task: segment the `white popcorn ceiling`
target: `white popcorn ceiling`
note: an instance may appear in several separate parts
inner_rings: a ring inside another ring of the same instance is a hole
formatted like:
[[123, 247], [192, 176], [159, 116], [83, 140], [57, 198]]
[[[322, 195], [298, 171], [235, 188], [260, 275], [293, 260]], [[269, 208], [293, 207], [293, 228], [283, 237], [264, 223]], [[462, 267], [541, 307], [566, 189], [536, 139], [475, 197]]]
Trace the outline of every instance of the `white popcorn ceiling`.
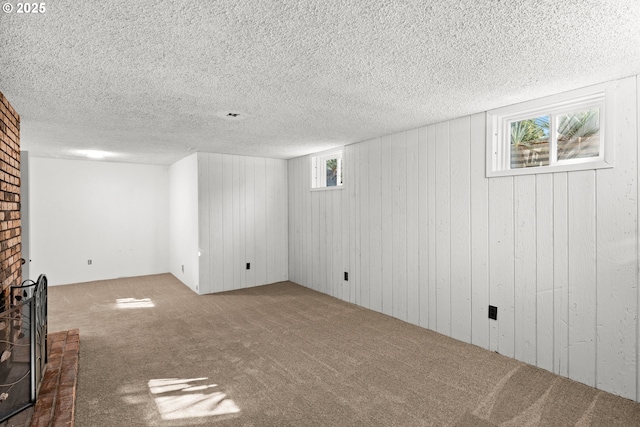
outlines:
[[58, 0], [46, 3], [45, 14], [0, 13], [0, 89], [21, 115], [21, 147], [40, 157], [77, 158], [78, 150], [94, 149], [115, 153], [108, 160], [168, 165], [196, 151], [290, 158], [614, 79], [640, 74], [640, 0], [571, 0], [343, 1], [333, 0], [172, 2], [159, 0], [97, 1]]

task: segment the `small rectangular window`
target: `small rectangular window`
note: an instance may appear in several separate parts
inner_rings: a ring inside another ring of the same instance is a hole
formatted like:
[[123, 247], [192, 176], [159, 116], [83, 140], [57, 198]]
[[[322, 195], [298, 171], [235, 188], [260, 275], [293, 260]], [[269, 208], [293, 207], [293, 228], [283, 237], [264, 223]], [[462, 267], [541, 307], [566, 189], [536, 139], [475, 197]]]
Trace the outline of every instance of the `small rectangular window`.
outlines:
[[557, 161], [562, 162], [567, 160], [583, 158], [597, 158], [600, 154], [600, 112], [598, 108], [594, 108], [573, 113], [558, 116], [557, 121]]
[[549, 164], [549, 116], [542, 116], [523, 120], [514, 121], [510, 123], [510, 161], [512, 169], [536, 166], [545, 166]]
[[588, 169], [594, 169], [613, 166], [613, 143], [603, 136], [611, 134], [610, 130], [605, 134], [606, 105], [607, 89], [603, 84], [594, 87], [494, 110], [487, 113], [487, 177]]
[[335, 189], [342, 188], [343, 182], [343, 148], [320, 153], [316, 155], [312, 156], [312, 189]]

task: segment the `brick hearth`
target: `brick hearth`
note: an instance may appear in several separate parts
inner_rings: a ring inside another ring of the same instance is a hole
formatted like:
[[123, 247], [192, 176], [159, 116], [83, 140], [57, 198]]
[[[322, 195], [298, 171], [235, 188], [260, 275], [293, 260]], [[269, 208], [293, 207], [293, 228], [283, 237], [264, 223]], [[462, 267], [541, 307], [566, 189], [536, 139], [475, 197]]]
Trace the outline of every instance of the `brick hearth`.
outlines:
[[79, 357], [79, 329], [52, 333], [48, 333], [48, 351], [49, 356], [46, 370], [35, 407], [30, 408], [11, 418], [4, 423], [0, 423], [0, 427], [74, 427], [74, 421], [76, 391]]

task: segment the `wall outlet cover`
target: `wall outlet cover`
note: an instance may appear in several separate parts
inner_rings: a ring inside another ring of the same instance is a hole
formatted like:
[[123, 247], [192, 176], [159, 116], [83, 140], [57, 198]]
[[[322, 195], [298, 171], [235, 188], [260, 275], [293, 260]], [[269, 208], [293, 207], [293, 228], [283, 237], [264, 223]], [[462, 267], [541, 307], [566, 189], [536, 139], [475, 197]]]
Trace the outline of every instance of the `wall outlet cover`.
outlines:
[[489, 305], [488, 315], [489, 319], [497, 320], [497, 307], [495, 306]]

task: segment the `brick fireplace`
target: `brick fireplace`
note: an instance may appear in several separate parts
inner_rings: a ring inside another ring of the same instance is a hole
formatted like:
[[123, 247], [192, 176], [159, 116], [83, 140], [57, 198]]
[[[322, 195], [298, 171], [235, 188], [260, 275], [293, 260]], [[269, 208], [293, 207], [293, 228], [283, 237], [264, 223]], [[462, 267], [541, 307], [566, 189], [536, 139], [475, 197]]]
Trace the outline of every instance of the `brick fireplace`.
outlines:
[[9, 291], [11, 286], [19, 286], [22, 280], [21, 241], [20, 188], [20, 117], [1, 91], [0, 92], [0, 287], [1, 296], [0, 301], [0, 312], [9, 307]]

